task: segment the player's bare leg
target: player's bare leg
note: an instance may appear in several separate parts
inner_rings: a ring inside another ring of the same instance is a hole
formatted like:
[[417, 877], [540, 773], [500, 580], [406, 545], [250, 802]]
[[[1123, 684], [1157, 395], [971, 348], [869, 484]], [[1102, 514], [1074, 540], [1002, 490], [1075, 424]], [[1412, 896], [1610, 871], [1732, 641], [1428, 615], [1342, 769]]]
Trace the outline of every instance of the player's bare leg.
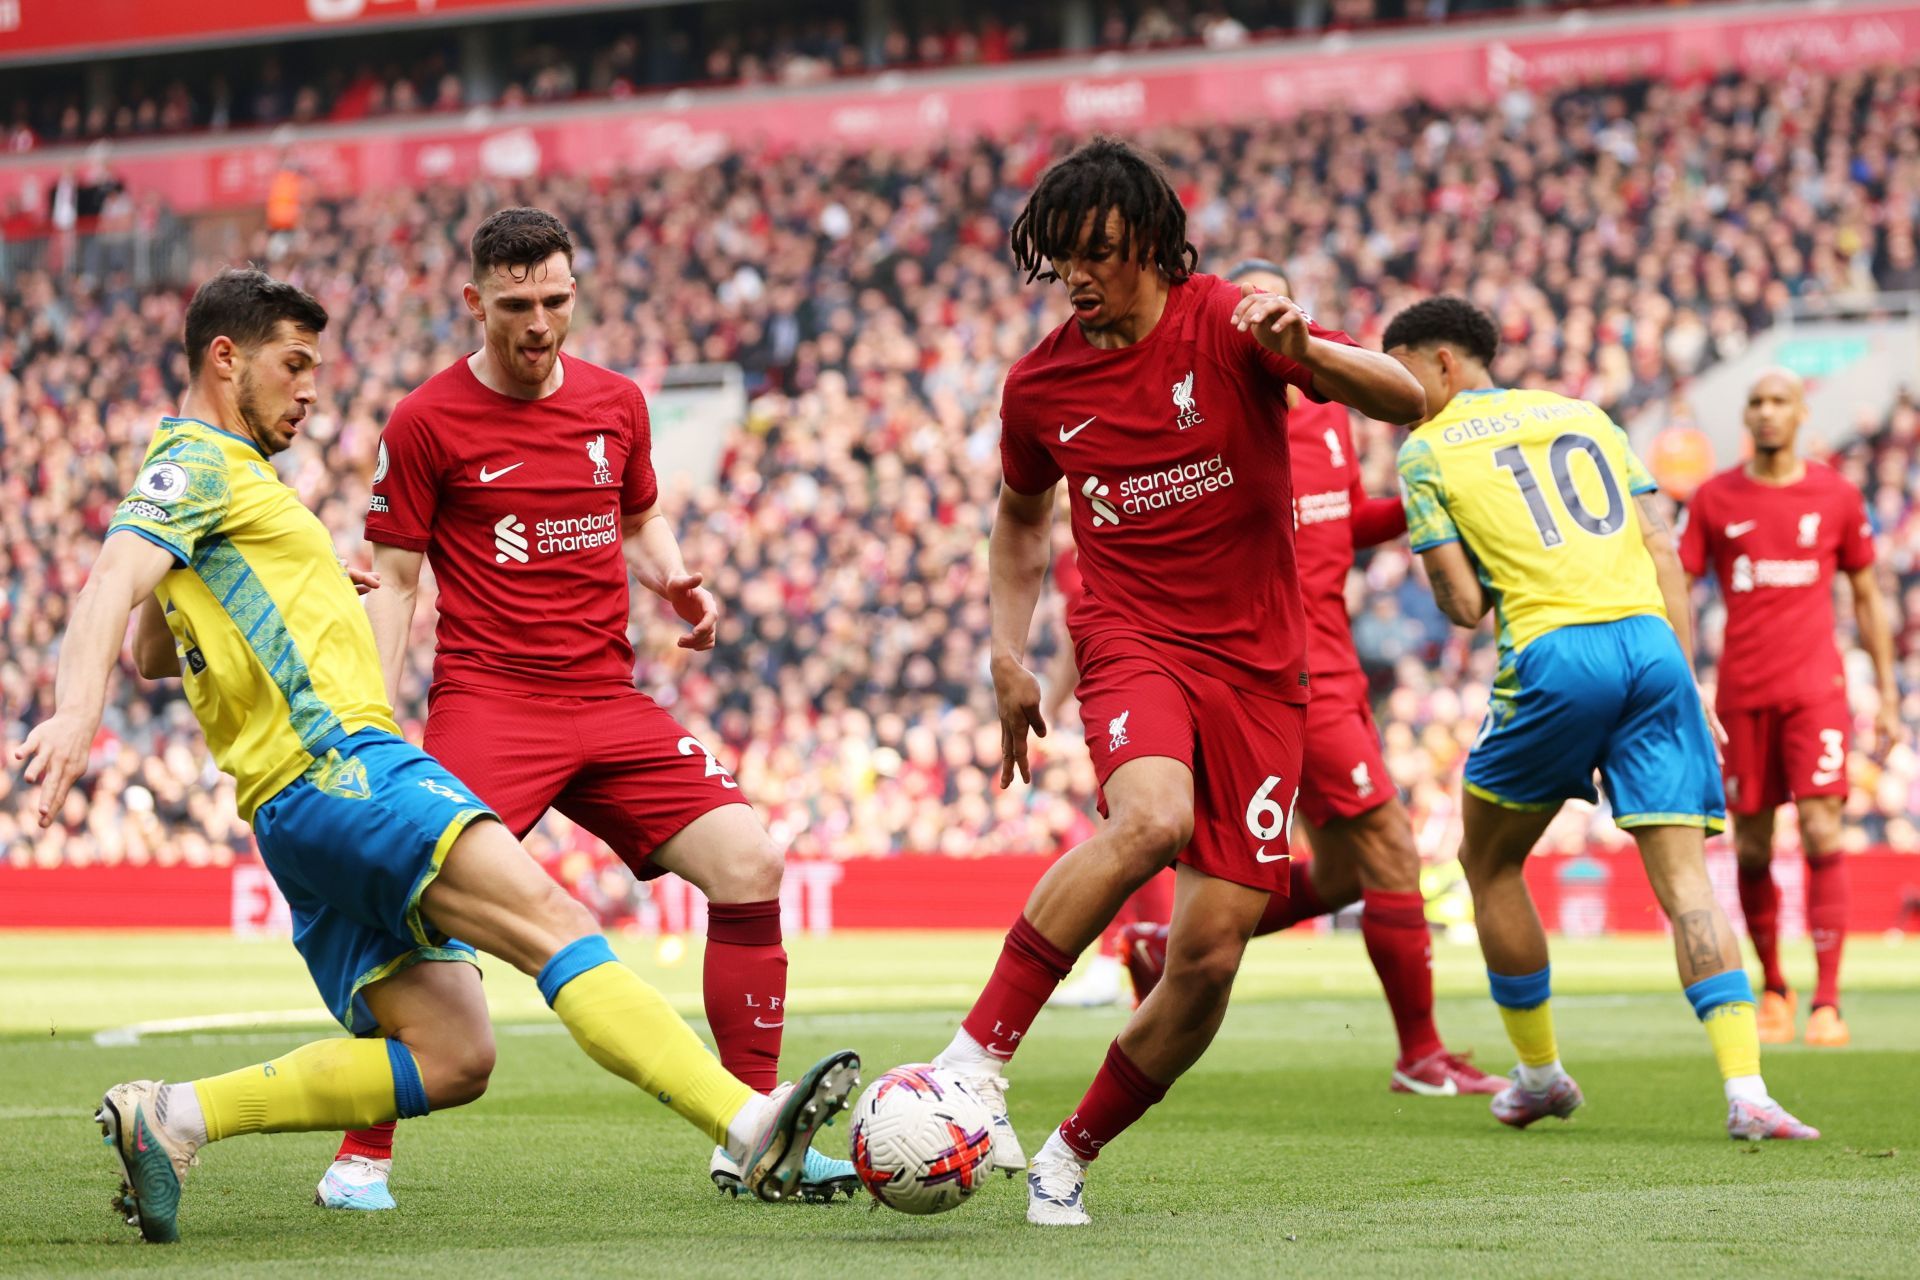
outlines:
[[1176, 868], [1175, 907], [1169, 928], [1167, 972], [1116, 1038], [1101, 1069], [1074, 1113], [1051, 1134], [1029, 1169], [1028, 1221], [1041, 1225], [1083, 1225], [1089, 1221], [1082, 1199], [1087, 1169], [1102, 1149], [1162, 1098], [1172, 1083], [1201, 1057], [1219, 1030], [1247, 942], [1270, 896], [1267, 892], [1214, 878], [1183, 865]]
[[1772, 872], [1776, 811], [1769, 808], [1753, 814], [1730, 814], [1732, 842], [1736, 853], [1739, 899], [1747, 930], [1761, 968], [1763, 984], [1757, 1016], [1759, 1038], [1763, 1044], [1792, 1043], [1795, 1033], [1796, 998], [1788, 983], [1780, 961], [1778, 934], [1779, 894]]
[[719, 1063], [658, 993], [617, 962], [591, 915], [554, 882], [498, 823], [476, 823], [455, 844], [438, 877], [423, 894], [423, 912], [439, 928], [501, 958], [537, 979], [543, 995], [583, 1049], [605, 1068], [660, 1099], [727, 1149], [742, 1170], [744, 1182], [764, 1200], [788, 1199], [798, 1193], [813, 1133], [844, 1106], [857, 1079], [858, 1057], [846, 1051], [831, 1055], [802, 1076], [793, 1089], [762, 1098]]
[[[768, 1094], [776, 1087], [786, 1011], [788, 960], [782, 937], [780, 893], [785, 857], [749, 804], [723, 805], [698, 817], [656, 849], [649, 862], [690, 882], [708, 898], [708, 934], [703, 963], [703, 994], [707, 1019], [722, 1065], [758, 1092]], [[804, 1199], [829, 1202], [837, 1195], [853, 1196], [859, 1181], [851, 1163], [808, 1150], [801, 1188]], [[745, 1189], [738, 1164], [724, 1146], [716, 1146], [709, 1162], [709, 1176], [721, 1191], [736, 1197]]]
[[1550, 1005], [1551, 977], [1546, 934], [1523, 875], [1527, 857], [1552, 820], [1555, 810], [1519, 810], [1497, 805], [1469, 792], [1464, 797], [1461, 860], [1473, 899], [1476, 925], [1492, 994], [1520, 1061], [1510, 1075], [1511, 1084], [1491, 1099], [1490, 1109], [1500, 1121], [1521, 1128], [1549, 1115], [1567, 1118], [1584, 1100], [1577, 1085], [1560, 1064]]
[[[478, 969], [466, 963], [420, 963], [365, 988], [362, 995], [378, 1023], [377, 1036], [399, 1040], [411, 1049], [429, 1102], [435, 1109], [455, 1106], [478, 1099], [485, 1090], [495, 1059], [494, 1038]], [[364, 1211], [392, 1209], [395, 1205], [388, 1184], [393, 1160], [372, 1154], [350, 1153], [335, 1159], [316, 1188], [315, 1203], [323, 1207]], [[379, 1126], [390, 1135], [391, 1125]]]
[[1847, 881], [1841, 845], [1843, 827], [1842, 796], [1808, 796], [1797, 801], [1798, 821], [1806, 864], [1806, 916], [1816, 958], [1816, 985], [1805, 1035], [1807, 1045], [1841, 1048], [1850, 1043], [1850, 1034], [1839, 1010], [1839, 975], [1848, 907]]
[[1704, 861], [1704, 832], [1696, 826], [1662, 826], [1632, 827], [1652, 887], [1672, 926], [1677, 966], [1685, 992], [1707, 1032], [1720, 1067], [1729, 1108], [1727, 1129], [1734, 1138], [1818, 1138], [1818, 1131], [1798, 1121], [1768, 1095], [1760, 1070], [1760, 1052], [1751, 986], [1741, 962], [1737, 938], [1714, 896]]
[[989, 982], [952, 1041], [934, 1061], [972, 1082], [995, 1112], [994, 1167], [1010, 1175], [1026, 1167], [1025, 1155], [1006, 1113], [1004, 1069], [1049, 996], [1071, 970], [1075, 957], [1101, 934], [1129, 895], [1174, 860], [1191, 836], [1193, 824], [1193, 776], [1185, 763], [1158, 756], [1132, 759], [1114, 770], [1104, 786], [1110, 818], [1100, 831], [1056, 861], [1034, 889], [1019, 920], [1015, 923]]

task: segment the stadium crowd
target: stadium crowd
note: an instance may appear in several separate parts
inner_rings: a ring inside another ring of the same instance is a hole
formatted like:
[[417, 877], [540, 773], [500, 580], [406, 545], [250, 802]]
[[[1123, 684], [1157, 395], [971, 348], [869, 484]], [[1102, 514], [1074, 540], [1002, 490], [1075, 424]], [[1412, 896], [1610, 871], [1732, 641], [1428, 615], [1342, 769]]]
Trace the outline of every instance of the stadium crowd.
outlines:
[[[477, 63], [458, 38], [410, 33], [286, 45], [251, 63], [205, 55], [205, 74], [193, 74], [203, 54], [102, 62], [84, 94], [76, 76], [22, 72], [0, 148], [15, 151], [93, 141], [296, 124], [317, 124], [619, 97], [671, 88], [809, 84], [891, 70], [988, 65], [1063, 51], [1067, 21], [1062, 4], [972, 4], [964, 10], [901, 7], [880, 21], [857, 5], [824, 3], [774, 7], [735, 1], [678, 6], [656, 14], [562, 15], [538, 26], [511, 22], [462, 30], [487, 48]], [[1545, 5], [1500, 0], [1107, 0], [1095, 9], [1087, 52], [1193, 47], [1228, 49], [1256, 40], [1524, 9], [1598, 7], [1590, 0], [1553, 0]]]
[[[651, 382], [670, 363], [739, 361], [753, 393], [748, 418], [726, 442], [717, 481], [671, 486], [665, 496], [691, 565], [705, 569], [725, 611], [717, 649], [695, 656], [672, 646], [679, 623], [643, 594], [635, 602], [639, 682], [710, 743], [796, 854], [838, 859], [911, 851], [1048, 853], [1088, 832], [1092, 770], [1070, 727], [1045, 740], [1034, 787], [994, 790], [999, 736], [985, 677], [985, 545], [997, 481], [998, 389], [1007, 364], [1065, 316], [1054, 291], [1021, 283], [1004, 252], [1007, 224], [1038, 170], [1071, 139], [1034, 135], [925, 153], [817, 157], [734, 154], [709, 167], [582, 182], [373, 193], [315, 210], [277, 267], [330, 308], [323, 404], [278, 465], [352, 558], [365, 559], [361, 530], [380, 428], [398, 397], [474, 345], [460, 298], [466, 235], [484, 212], [517, 201], [552, 207], [575, 229], [583, 301], [568, 350]], [[1481, 113], [1410, 108], [1366, 119], [1330, 111], [1254, 128], [1167, 129], [1144, 137], [1174, 168], [1206, 266], [1254, 253], [1283, 260], [1312, 309], [1369, 340], [1398, 306], [1430, 290], [1465, 292], [1497, 314], [1507, 339], [1495, 378], [1589, 397], [1624, 419], [1652, 401], [1685, 396], [1688, 375], [1746, 342], [1787, 296], [1865, 294], [1910, 268], [1920, 192], [1920, 71], [1888, 69], [1868, 76], [1633, 86], [1540, 99], [1517, 93]], [[0, 292], [0, 740], [8, 751], [51, 706], [55, 643], [110, 514], [186, 375], [178, 334], [187, 286], [141, 293], [116, 282], [25, 275]], [[177, 692], [127, 671], [95, 748], [95, 770], [48, 833], [30, 828], [18, 774], [0, 770], [0, 860], [17, 865], [99, 862], [217, 863], [249, 855], [247, 834]], [[1486, 702], [1491, 636], [1456, 634], [1436, 611], [1404, 543], [1368, 554], [1349, 582], [1358, 649], [1373, 680], [1391, 768], [1428, 856], [1452, 856], [1460, 763]], [[1898, 606], [1906, 722], [1920, 720], [1920, 410], [1907, 400], [1866, 424], [1814, 424], [1851, 480], [1865, 487]], [[1851, 838], [1920, 853], [1920, 759], [1909, 744], [1882, 766], [1856, 755]], [[607, 868], [594, 843], [555, 815], [535, 839], [557, 874], [615, 917], [630, 905], [631, 881]], [[400, 710], [418, 728], [432, 652], [432, 607], [419, 613]], [[1370, 491], [1391, 490], [1396, 430], [1357, 426]], [[1573, 809], [1549, 838], [1563, 850], [1614, 836], [1603, 814]], [[1036, 668], [1063, 635], [1051, 599], [1037, 621]]]

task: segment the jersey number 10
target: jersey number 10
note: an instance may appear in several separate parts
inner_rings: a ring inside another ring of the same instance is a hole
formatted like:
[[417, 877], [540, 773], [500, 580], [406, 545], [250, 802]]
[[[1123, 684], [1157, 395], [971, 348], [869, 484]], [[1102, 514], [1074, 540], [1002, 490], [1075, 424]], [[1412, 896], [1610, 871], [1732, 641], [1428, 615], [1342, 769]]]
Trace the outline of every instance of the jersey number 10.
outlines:
[[[1565, 512], [1578, 527], [1596, 536], [1610, 535], [1625, 527], [1626, 504], [1620, 486], [1598, 442], [1584, 435], [1569, 433], [1553, 438], [1548, 449], [1549, 468]], [[1494, 464], [1509, 471], [1518, 487], [1545, 548], [1558, 547], [1566, 540], [1531, 467], [1520, 445], [1508, 445], [1493, 453]], [[1571, 475], [1570, 460], [1575, 452], [1586, 454], [1591, 459], [1604, 488], [1607, 505], [1605, 514], [1596, 515], [1587, 506]]]

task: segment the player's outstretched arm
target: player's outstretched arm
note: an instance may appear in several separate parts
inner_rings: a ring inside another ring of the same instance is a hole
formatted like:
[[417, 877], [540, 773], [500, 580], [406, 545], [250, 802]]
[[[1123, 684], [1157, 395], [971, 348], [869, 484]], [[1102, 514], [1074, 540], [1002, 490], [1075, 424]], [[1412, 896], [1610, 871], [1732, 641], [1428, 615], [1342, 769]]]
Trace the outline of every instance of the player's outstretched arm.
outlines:
[[1420, 553], [1436, 602], [1442, 613], [1457, 625], [1470, 629], [1476, 627], [1489, 609], [1491, 602], [1462, 544], [1454, 540], [1432, 547]]
[[1903, 737], [1903, 726], [1899, 715], [1900, 697], [1895, 674], [1895, 655], [1890, 613], [1875, 573], [1875, 566], [1870, 564], [1849, 573], [1858, 635], [1873, 664], [1879, 695], [1879, 707], [1876, 713], [1874, 751], [1876, 758], [1881, 757]]
[[40, 828], [49, 827], [75, 781], [83, 775], [102, 713], [108, 681], [124, 641], [131, 616], [143, 597], [148, 597], [177, 562], [172, 552], [139, 535], [109, 536], [79, 596], [59, 647], [55, 714], [32, 729], [14, 757], [26, 761], [24, 780], [40, 784], [35, 806]]
[[1426, 418], [1425, 394], [1418, 382], [1404, 366], [1385, 354], [1312, 336], [1306, 315], [1293, 300], [1277, 294], [1256, 293], [1243, 297], [1233, 312], [1232, 324], [1252, 335], [1261, 346], [1311, 371], [1314, 393], [1353, 408], [1376, 420], [1398, 424], [1418, 423]]
[[132, 648], [136, 669], [143, 678], [153, 680], [181, 676], [179, 653], [157, 596], [150, 594], [141, 603], [134, 629]]
[[1032, 781], [1027, 752], [1029, 729], [1044, 738], [1048, 729], [1040, 707], [1041, 691], [1037, 678], [1024, 665], [1027, 642], [1049, 559], [1049, 530], [1054, 502], [1054, 490], [1032, 495], [1024, 494], [1003, 485], [989, 546], [989, 566], [991, 633], [991, 669], [1002, 732], [1001, 787], [1009, 786], [1016, 770], [1023, 781]]
[[419, 580], [425, 553], [386, 544], [373, 543], [373, 571], [381, 589], [364, 592], [365, 604], [373, 632], [389, 705], [397, 708], [400, 678], [405, 666], [405, 658], [412, 621], [416, 610]]
[[677, 641], [679, 647], [705, 651], [713, 647], [717, 629], [718, 607], [715, 597], [701, 586], [704, 575], [688, 571], [674, 532], [656, 504], [638, 512], [625, 515], [622, 524], [623, 550], [628, 569], [644, 587], [668, 602], [691, 630]]

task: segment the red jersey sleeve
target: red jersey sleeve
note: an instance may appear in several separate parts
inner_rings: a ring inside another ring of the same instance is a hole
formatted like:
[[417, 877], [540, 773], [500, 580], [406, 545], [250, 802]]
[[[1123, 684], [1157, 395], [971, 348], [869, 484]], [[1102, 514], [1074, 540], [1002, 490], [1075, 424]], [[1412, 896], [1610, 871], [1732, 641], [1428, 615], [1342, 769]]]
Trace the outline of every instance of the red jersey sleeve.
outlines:
[[427, 549], [433, 527], [446, 461], [437, 439], [414, 408], [411, 395], [397, 405], [380, 441], [365, 532], [367, 541], [423, 552]]
[[1838, 565], [1843, 572], [1853, 573], [1870, 566], [1876, 561], [1872, 530], [1861, 494], [1850, 485], [1847, 488], [1847, 515], [1839, 548]]
[[651, 458], [650, 416], [643, 393], [635, 385], [629, 403], [629, 449], [623, 481], [621, 499], [623, 513], [631, 514], [644, 511], [653, 506], [658, 498], [658, 484]]
[[1352, 546], [1356, 550], [1372, 547], [1404, 535], [1408, 528], [1404, 503], [1398, 495], [1374, 498], [1368, 496], [1363, 486], [1361, 466], [1353, 441], [1350, 421], [1344, 415], [1335, 429], [1343, 445], [1348, 478], [1349, 526]]
[[1686, 573], [1695, 578], [1705, 577], [1711, 569], [1710, 549], [1706, 543], [1710, 522], [1704, 509], [1707, 499], [1704, 487], [1697, 489], [1680, 516], [1679, 558]]
[[1039, 436], [1027, 414], [1021, 386], [1015, 375], [1010, 372], [1003, 389], [1001, 413], [1002, 427], [1000, 443], [1003, 477], [1008, 487], [1022, 494], [1037, 495], [1050, 491], [1060, 480], [1063, 473], [1053, 458], [1039, 442]]

